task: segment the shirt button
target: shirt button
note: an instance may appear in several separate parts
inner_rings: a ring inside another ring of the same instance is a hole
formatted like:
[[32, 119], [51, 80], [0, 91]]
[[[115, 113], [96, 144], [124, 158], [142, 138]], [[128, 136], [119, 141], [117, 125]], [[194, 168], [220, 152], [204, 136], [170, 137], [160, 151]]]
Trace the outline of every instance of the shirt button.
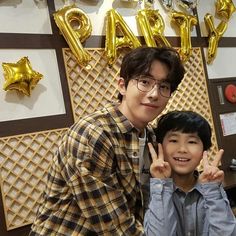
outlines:
[[160, 189], [162, 188], [162, 184], [157, 184], [156, 187]]

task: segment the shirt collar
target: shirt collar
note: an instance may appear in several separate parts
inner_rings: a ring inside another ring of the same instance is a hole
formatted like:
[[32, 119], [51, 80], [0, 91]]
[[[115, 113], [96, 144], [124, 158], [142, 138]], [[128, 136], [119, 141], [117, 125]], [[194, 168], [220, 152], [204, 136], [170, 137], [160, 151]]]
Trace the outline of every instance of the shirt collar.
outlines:
[[[127, 133], [131, 131], [135, 131], [135, 132], [139, 133], [139, 130], [135, 128], [133, 124], [124, 116], [118, 108], [119, 103], [114, 103], [116, 102], [111, 103], [111, 102], [105, 105], [106, 112], [107, 111], [110, 115], [117, 125], [121, 132], [122, 133]], [[155, 142], [156, 140], [153, 129], [151, 125], [152, 124], [148, 124], [146, 128], [147, 134], [148, 139], [149, 137], [149, 141], [151, 141]]]
[[105, 105], [105, 108], [117, 125], [122, 133], [127, 133], [134, 129], [136, 129], [135, 128], [131, 122], [122, 114], [118, 108], [119, 103], [108, 103], [109, 104]]
[[[198, 184], [199, 186], [198, 182], [193, 186], [194, 187], [187, 192], [189, 193], [195, 190], [199, 190], [199, 188]], [[196, 180], [197, 180], [199, 176], [199, 173], [196, 169], [193, 174]], [[174, 191], [184, 192], [178, 187], [178, 186], [174, 185]]]

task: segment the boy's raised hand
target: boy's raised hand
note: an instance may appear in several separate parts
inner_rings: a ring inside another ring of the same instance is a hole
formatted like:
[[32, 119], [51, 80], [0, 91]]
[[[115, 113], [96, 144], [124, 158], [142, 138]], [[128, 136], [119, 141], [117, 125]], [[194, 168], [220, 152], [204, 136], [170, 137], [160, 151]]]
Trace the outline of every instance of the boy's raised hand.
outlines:
[[204, 151], [203, 154], [203, 172], [199, 175], [199, 179], [197, 180], [201, 183], [214, 182], [222, 183], [224, 179], [224, 172], [218, 168], [218, 166], [222, 157], [224, 150], [222, 149], [220, 149], [217, 153], [212, 163], [209, 163], [207, 156], [207, 151]]
[[159, 142], [158, 145], [158, 156], [152, 144], [150, 143], [148, 143], [149, 150], [152, 158], [152, 163], [150, 167], [150, 172], [153, 178], [157, 178], [161, 179], [168, 178], [171, 176], [171, 168], [168, 162], [165, 162], [164, 159], [163, 151], [162, 146]]

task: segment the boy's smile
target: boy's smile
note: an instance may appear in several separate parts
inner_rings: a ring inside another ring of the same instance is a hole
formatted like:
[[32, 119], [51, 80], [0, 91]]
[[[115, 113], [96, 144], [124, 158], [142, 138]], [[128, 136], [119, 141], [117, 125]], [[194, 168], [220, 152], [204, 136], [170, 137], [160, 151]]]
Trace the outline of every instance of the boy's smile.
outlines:
[[174, 156], [174, 160], [178, 161], [179, 162], [187, 162], [191, 160], [189, 158], [175, 157]]
[[181, 175], [192, 174], [192, 173], [196, 168], [199, 164], [202, 158], [203, 150], [203, 145], [201, 140], [196, 133], [183, 133], [180, 131], [168, 131], [163, 140], [163, 149], [165, 160], [166, 161], [168, 161], [172, 169], [172, 173], [174, 174]]

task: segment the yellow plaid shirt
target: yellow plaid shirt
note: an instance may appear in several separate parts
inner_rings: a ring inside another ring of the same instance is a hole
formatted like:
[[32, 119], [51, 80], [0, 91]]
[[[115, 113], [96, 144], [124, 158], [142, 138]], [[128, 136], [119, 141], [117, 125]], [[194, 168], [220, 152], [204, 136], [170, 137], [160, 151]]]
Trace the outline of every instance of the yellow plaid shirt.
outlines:
[[[143, 202], [139, 179], [139, 151], [138, 132], [122, 113], [117, 109], [117, 105], [110, 104], [103, 109], [85, 117], [71, 127], [63, 139], [49, 169], [47, 185], [43, 197], [43, 201], [38, 210], [30, 235], [54, 235], [58, 236], [67, 235], [110, 235], [114, 236], [127, 235], [143, 235]], [[154, 136], [151, 127], [148, 127], [148, 134]]]

